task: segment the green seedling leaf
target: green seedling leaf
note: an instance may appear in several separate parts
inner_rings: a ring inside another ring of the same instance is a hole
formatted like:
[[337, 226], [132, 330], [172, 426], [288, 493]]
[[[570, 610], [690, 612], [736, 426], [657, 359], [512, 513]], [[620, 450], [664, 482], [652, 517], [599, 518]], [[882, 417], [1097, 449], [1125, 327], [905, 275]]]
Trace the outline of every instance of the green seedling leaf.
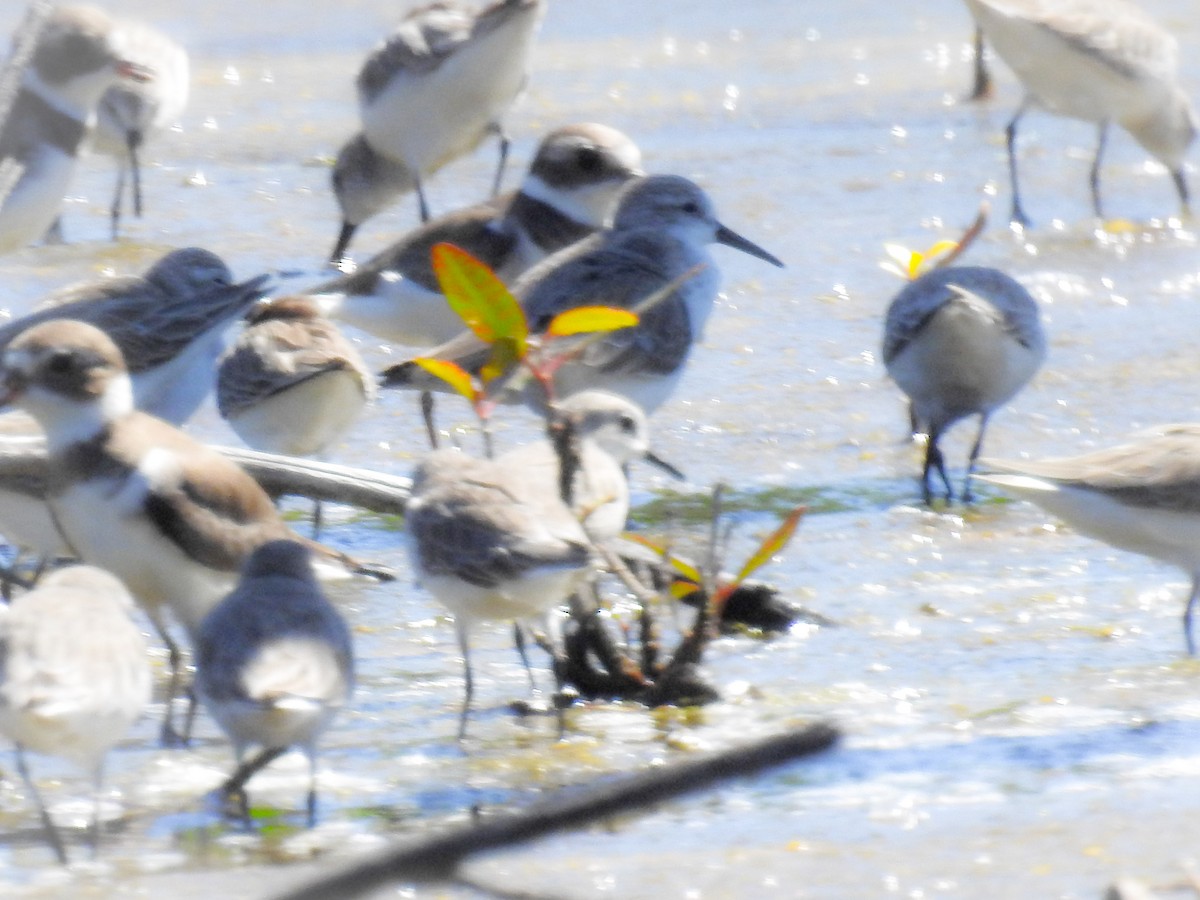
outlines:
[[587, 333], [612, 331], [634, 326], [639, 322], [638, 314], [630, 310], [621, 308], [598, 306], [585, 306], [569, 310], [553, 317], [545, 333], [552, 336], [559, 337]]
[[450, 384], [455, 390], [474, 405], [480, 398], [480, 392], [473, 378], [467, 371], [457, 364], [451, 361], [424, 357], [417, 357], [412, 362], [431, 374]]
[[518, 359], [524, 358], [528, 327], [522, 308], [512, 294], [489, 267], [466, 251], [454, 245], [443, 242], [432, 247], [432, 264], [441, 290], [452, 308], [479, 339], [489, 344], [504, 340], [511, 342]]

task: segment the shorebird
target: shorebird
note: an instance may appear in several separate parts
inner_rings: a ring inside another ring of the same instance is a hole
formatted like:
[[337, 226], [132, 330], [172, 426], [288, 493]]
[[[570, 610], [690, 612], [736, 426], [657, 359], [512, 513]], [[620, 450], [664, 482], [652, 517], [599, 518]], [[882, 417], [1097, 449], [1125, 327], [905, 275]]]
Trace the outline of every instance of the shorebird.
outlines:
[[412, 11], [383, 43], [369, 55], [356, 78], [363, 132], [370, 145], [381, 154], [404, 164], [414, 177], [422, 222], [430, 218], [422, 180], [441, 166], [473, 150], [490, 132], [500, 135], [500, 157], [492, 193], [498, 192], [509, 143], [500, 121], [522, 91], [527, 81], [534, 34], [545, 8], [546, 0], [500, 0], [476, 12], [454, 2], [436, 2]]
[[151, 675], [146, 644], [138, 626], [132, 621], [133, 602], [124, 585], [109, 572], [90, 566], [73, 566], [49, 573], [37, 588], [0, 607], [0, 731], [16, 743], [17, 768], [35, 802], [49, 840], [60, 863], [68, 863], [66, 848], [27, 769], [24, 750], [64, 757], [84, 769], [93, 781], [93, 808], [90, 828], [93, 856], [98, 846], [104, 756], [125, 735], [151, 699]]
[[[562, 250], [527, 271], [511, 288], [525, 311], [531, 333], [542, 333], [556, 314], [581, 306], [632, 307], [687, 273], [692, 273], [667, 299], [645, 313], [636, 326], [611, 333], [559, 368], [554, 379], [558, 397], [593, 388], [608, 390], [633, 400], [649, 413], [669, 398], [679, 381], [694, 343], [700, 340], [717, 294], [720, 275], [706, 245], [717, 241], [781, 267], [781, 261], [720, 223], [708, 195], [693, 182], [679, 176], [657, 175], [634, 181], [621, 195], [611, 228]], [[420, 355], [452, 360], [476, 372], [490, 356], [490, 351], [468, 332]], [[385, 370], [383, 386], [446, 390], [444, 384], [410, 361]], [[542, 397], [514, 394], [500, 399], [528, 399], [536, 405]]]
[[[218, 364], [216, 403], [220, 414], [251, 449], [293, 456], [320, 456], [351, 427], [375, 393], [374, 379], [352, 343], [341, 334], [334, 323], [320, 315], [313, 301], [303, 297], [282, 297], [262, 302], [247, 315], [244, 328]], [[314, 521], [314, 534], [320, 531], [321, 507], [318, 501]]]
[[91, 144], [92, 150], [117, 159], [118, 175], [110, 214], [112, 238], [117, 240], [127, 176], [130, 180], [131, 205], [135, 215], [141, 217], [143, 209], [139, 153], [145, 141], [175, 125], [186, 107], [189, 90], [189, 62], [186, 50], [168, 36], [146, 24], [134, 21], [126, 21], [119, 24], [124, 37], [123, 48], [130, 57], [154, 73], [153, 80], [139, 82], [123, 81], [110, 87], [101, 98]]
[[508, 282], [545, 257], [589, 235], [608, 223], [622, 188], [640, 173], [641, 155], [635, 143], [622, 132], [604, 125], [585, 123], [556, 128], [544, 138], [517, 193], [440, 217], [414, 230], [350, 274], [311, 288], [324, 312], [390, 342], [412, 346], [433, 346], [460, 333], [464, 325], [441, 293], [431, 263], [431, 248], [446, 241], [467, 250]]
[[[197, 638], [195, 689], [201, 701], [232, 742], [239, 766], [220, 788], [223, 795], [237, 801], [242, 818], [248, 820], [248, 806], [244, 788], [252, 776], [293, 747], [302, 750], [308, 761], [307, 824], [312, 828], [316, 818], [316, 742], [354, 692], [354, 665], [350, 632], [344, 620], [324, 596], [316, 580], [307, 547], [295, 542], [283, 540], [260, 545], [246, 561], [238, 586], [204, 618]], [[254, 745], [261, 750], [247, 761], [246, 751]]]
[[1100, 167], [1110, 121], [1118, 124], [1170, 171], [1185, 211], [1189, 195], [1182, 161], [1197, 132], [1196, 116], [1178, 77], [1178, 45], [1176, 39], [1136, 5], [1126, 0], [965, 0], [991, 46], [1021, 80], [1026, 95], [1005, 130], [1013, 199], [1011, 219], [1024, 226], [1029, 223], [1020, 199], [1015, 148], [1018, 121], [1032, 105], [1056, 114], [1099, 124], [1098, 144], [1089, 175], [1095, 215], [1103, 217], [1100, 189]]
[[402, 163], [383, 156], [374, 150], [360, 131], [344, 144], [337, 154], [331, 174], [331, 184], [341, 217], [340, 229], [329, 262], [341, 269], [347, 256], [350, 243], [358, 228], [371, 218], [385, 210], [399, 197], [415, 188], [416, 180], [409, 169]]
[[74, 319], [87, 322], [107, 332], [121, 351], [133, 380], [134, 402], [139, 409], [179, 425], [195, 412], [213, 387], [217, 359], [223, 350], [227, 327], [261, 297], [268, 277], [263, 275], [235, 284], [227, 266], [215, 254], [200, 248], [186, 248], [167, 253], [142, 275], [115, 276], [70, 286], [48, 298], [37, 310], [0, 328], [0, 350], [28, 328], [53, 319]]
[[1200, 424], [1167, 425], [1141, 434], [1120, 445], [1072, 457], [1038, 460], [981, 460], [981, 466], [990, 471], [978, 477], [1002, 487], [1060, 517], [1079, 532], [1124, 550], [1144, 555], [1181, 567], [1191, 578], [1191, 587], [1183, 617], [1184, 634], [1188, 655], [1196, 655], [1192, 627], [1194, 609], [1200, 593]]
[[119, 46], [123, 35], [108, 16], [93, 7], [66, 6], [55, 9], [38, 31], [30, 60], [23, 72], [12, 104], [0, 125], [0, 253], [10, 252], [42, 238], [58, 215], [85, 138], [96, 118], [96, 108], [106, 90], [121, 79], [147, 81], [153, 76], [149, 70], [124, 56]]
[[923, 431], [927, 437], [922, 479], [924, 503], [932, 503], [931, 473], [936, 470], [945, 487], [947, 502], [953, 497], [939, 442], [946, 429], [960, 419], [977, 414], [980, 418], [979, 430], [970, 455], [962, 493], [963, 502], [971, 502], [970, 480], [990, 416], [1011, 398], [1031, 379], [1045, 358], [1046, 343], [1036, 302], [1018, 282], [998, 270], [981, 267], [950, 267], [933, 270], [911, 282], [893, 299], [887, 311], [882, 353], [887, 372], [910, 399], [910, 419], [914, 432]]
[[[588, 390], [570, 396], [557, 405], [557, 414], [574, 429], [579, 459], [571, 488], [571, 507], [593, 544], [601, 545], [616, 538], [625, 530], [629, 507], [629, 494], [626, 470], [632, 461], [644, 460], [663, 469], [676, 477], [682, 477], [678, 470], [654, 454], [650, 447], [646, 415], [638, 405], [619, 395], [599, 390]], [[502, 466], [525, 473], [524, 477], [553, 491], [561, 489], [561, 457], [551, 440], [540, 440], [511, 449], [496, 460]]]
[[49, 458], [47, 503], [64, 542], [75, 557], [106, 568], [122, 579], [150, 617], [170, 652], [171, 674], [163, 739], [175, 738], [171, 711], [181, 675], [181, 652], [167, 631], [165, 611], [168, 607], [194, 640], [203, 618], [230, 589], [247, 557], [258, 547], [272, 540], [291, 539], [306, 543], [324, 561], [345, 571], [364, 572], [363, 568], [336, 551], [295, 535], [284, 523], [271, 500], [254, 479], [232, 461], [164, 421], [134, 409], [131, 381], [118, 348], [101, 330], [83, 322], [56, 319], [25, 330], [0, 356], [1, 406], [12, 402], [33, 416], [45, 431]]
[[556, 483], [547, 480], [540, 466], [524, 466], [513, 460], [475, 458], [453, 449], [432, 450], [413, 474], [413, 493], [406, 512], [409, 547], [418, 579], [453, 615], [464, 666], [464, 698], [460, 718], [459, 738], [464, 739], [474, 688], [469, 652], [471, 627], [480, 620], [522, 620], [544, 614], [562, 602], [584, 581], [594, 565], [591, 541], [575, 512], [564, 503]]

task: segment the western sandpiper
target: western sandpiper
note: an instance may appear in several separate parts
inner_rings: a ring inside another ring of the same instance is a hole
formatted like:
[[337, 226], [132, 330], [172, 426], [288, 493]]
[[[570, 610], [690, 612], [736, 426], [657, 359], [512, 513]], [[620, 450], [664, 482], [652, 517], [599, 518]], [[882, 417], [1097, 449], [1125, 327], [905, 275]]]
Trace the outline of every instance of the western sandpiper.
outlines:
[[1124, 0], [965, 0], [995, 52], [1013, 69], [1025, 88], [1025, 96], [1005, 130], [1013, 198], [1011, 219], [1024, 226], [1029, 222], [1020, 200], [1015, 145], [1018, 122], [1031, 105], [1056, 114], [1097, 123], [1100, 134], [1089, 177], [1095, 215], [1103, 216], [1100, 188], [1100, 169], [1109, 122], [1117, 122], [1170, 171], [1185, 210], [1189, 195], [1182, 161], [1197, 132], [1196, 115], [1178, 77], [1178, 45], [1176, 39], [1135, 4]]
[[[219, 412], [247, 445], [256, 450], [296, 456], [320, 456], [351, 427], [375, 393], [374, 379], [352, 343], [342, 335], [334, 323], [320, 315], [313, 301], [303, 297], [282, 297], [263, 302], [248, 314], [244, 328], [219, 363], [217, 378], [217, 404]], [[321, 518], [318, 502], [314, 530], [319, 533]]]
[[330, 263], [339, 267], [344, 265], [351, 241], [360, 226], [387, 208], [399, 197], [415, 188], [416, 180], [407, 166], [380, 154], [374, 150], [360, 131], [339, 149], [331, 174], [331, 184], [341, 217], [339, 233], [330, 257]]
[[422, 221], [430, 219], [422, 180], [438, 167], [474, 149], [490, 132], [501, 135], [501, 152], [493, 192], [497, 193], [509, 145], [500, 121], [524, 88], [528, 77], [533, 37], [546, 5], [546, 0], [500, 0], [476, 12], [455, 2], [437, 2], [414, 10], [366, 60], [356, 81], [365, 138], [378, 153], [403, 163], [415, 178]]
[[640, 174], [640, 152], [632, 140], [616, 129], [596, 124], [576, 124], [553, 130], [543, 140], [517, 193], [449, 214], [418, 227], [352, 273], [310, 289], [326, 313], [388, 341], [411, 346], [433, 346], [461, 332], [463, 324], [441, 293], [431, 264], [431, 248], [439, 242], [449, 242], [470, 252], [509, 283], [539, 260], [587, 236], [608, 223], [622, 188]]
[[405, 513], [414, 567], [420, 581], [453, 615], [464, 664], [465, 689], [458, 737], [464, 737], [474, 688], [469, 652], [470, 628], [480, 620], [522, 620], [544, 614], [565, 600], [592, 570], [592, 546], [584, 527], [539, 466], [525, 466], [511, 459], [479, 459], [454, 450], [444, 449], [431, 452], [414, 473], [412, 498]]
[[894, 298], [887, 312], [882, 356], [888, 373], [910, 399], [910, 418], [914, 431], [923, 431], [928, 436], [922, 476], [923, 497], [927, 505], [932, 499], [931, 473], [936, 470], [946, 489], [946, 500], [953, 497], [939, 442], [945, 430], [961, 418], [978, 414], [981, 422], [970, 456], [962, 493], [964, 503], [971, 500], [970, 480], [990, 416], [1017, 393], [1034, 375], [1047, 353], [1037, 302], [1018, 282], [998, 270], [981, 267], [950, 267], [934, 270], [912, 281]]
[[1077, 456], [1042, 460], [981, 460], [981, 466], [990, 472], [978, 476], [1056, 514], [1079, 532], [1124, 550], [1148, 556], [1180, 567], [1193, 579], [1182, 619], [1188, 655], [1196, 654], [1191, 622], [1200, 589], [1200, 424], [1168, 425], [1136, 436], [1126, 443]]
[[[700, 340], [717, 295], [720, 274], [707, 248], [712, 242], [728, 245], [780, 267], [781, 261], [720, 223], [708, 195], [692, 182], [679, 176], [657, 175], [634, 181], [621, 195], [611, 229], [568, 247], [530, 269], [513, 284], [513, 293], [521, 303], [533, 334], [544, 331], [554, 316], [572, 308], [593, 305], [629, 308], [692, 272], [668, 297], [645, 313], [636, 326], [611, 333], [557, 370], [554, 383], [559, 397], [598, 387], [634, 399], [647, 413], [655, 410], [675, 391], [694, 343]], [[470, 370], [479, 370], [490, 355], [473, 334], [465, 333], [422, 355], [454, 360]], [[390, 368], [384, 374], [384, 386], [444, 390], [446, 386], [410, 361]], [[542, 397], [522, 396], [536, 404]]]
[[224, 348], [225, 332], [262, 295], [267, 276], [263, 275], [235, 284], [227, 266], [215, 254], [200, 248], [187, 248], [167, 253], [142, 275], [115, 276], [70, 286], [48, 298], [37, 310], [0, 328], [0, 350], [31, 326], [54, 319], [77, 319], [104, 329], [119, 347], [133, 379], [134, 399], [137, 408], [178, 425], [187, 420], [210, 392], [215, 378], [216, 361]]
[[93, 855], [98, 845], [104, 757], [124, 737], [150, 701], [151, 675], [146, 644], [139, 627], [132, 621], [133, 603], [125, 586], [109, 572], [90, 566], [73, 566], [48, 573], [37, 589], [17, 597], [10, 605], [0, 605], [0, 731], [17, 743], [17, 768], [32, 794], [52, 846], [61, 864], [68, 862], [65, 846], [31, 778], [24, 757], [25, 750], [65, 757], [86, 770], [93, 782], [93, 806], [91, 828]]
[[[304, 753], [309, 763], [309, 788], [306, 803], [308, 826], [315, 825], [317, 741], [339, 710], [348, 703], [354, 689], [354, 664], [350, 632], [344, 620], [324, 596], [314, 574], [307, 547], [285, 539], [261, 545], [246, 561], [238, 586], [204, 618], [197, 637], [195, 686], [198, 697], [232, 742], [239, 766], [220, 789], [227, 797], [236, 798], [242, 818], [249, 818], [244, 786], [253, 775], [294, 746]], [[247, 760], [245, 753], [252, 746], [260, 747], [259, 753]]]
[[66, 6], [56, 9], [42, 25], [28, 65], [24, 69], [15, 98], [0, 127], [0, 253], [11, 252], [44, 236], [58, 215], [84, 139], [95, 120], [96, 108], [106, 90], [121, 79], [150, 80], [152, 72], [123, 55], [120, 31], [106, 14], [92, 7]]

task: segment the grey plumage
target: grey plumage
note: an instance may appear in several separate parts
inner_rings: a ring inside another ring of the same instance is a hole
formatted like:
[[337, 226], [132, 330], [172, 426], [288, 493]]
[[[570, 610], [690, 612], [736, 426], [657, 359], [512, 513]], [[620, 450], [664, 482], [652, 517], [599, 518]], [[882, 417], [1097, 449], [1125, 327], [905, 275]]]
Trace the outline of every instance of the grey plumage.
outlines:
[[61, 863], [67, 861], [65, 847], [28, 773], [23, 754], [24, 749], [65, 757], [86, 770], [93, 782], [92, 842], [94, 852], [99, 840], [99, 797], [105, 753], [125, 735], [150, 700], [151, 676], [145, 640], [131, 617], [133, 601], [123, 584], [110, 573], [91, 566], [75, 566], [48, 573], [36, 590], [17, 597], [10, 606], [0, 606], [0, 731], [16, 742], [19, 768], [37, 803], [44, 827]]
[[[244, 814], [246, 805], [243, 787], [252, 775], [293, 746], [303, 752], [309, 761], [308, 823], [315, 823], [317, 741], [340, 709], [348, 703], [354, 688], [354, 662], [349, 629], [317, 585], [306, 547], [293, 541], [275, 541], [258, 548], [247, 561], [237, 587], [204, 618], [196, 642], [196, 690], [199, 698], [233, 743], [239, 766], [223, 787], [224, 792], [239, 799]], [[245, 760], [246, 751], [253, 746], [261, 748], [257, 756]]]
[[882, 353], [887, 371], [910, 399], [910, 415], [914, 430], [926, 432], [927, 440], [922, 485], [925, 503], [932, 501], [931, 474], [936, 471], [945, 485], [947, 499], [953, 496], [939, 442], [946, 429], [964, 416], [980, 415], [980, 426], [970, 456], [962, 497], [970, 501], [970, 478], [990, 415], [1019, 391], [1039, 368], [1047, 350], [1036, 301], [1018, 282], [998, 270], [981, 267], [950, 267], [935, 270], [909, 283], [891, 302], [885, 320]]

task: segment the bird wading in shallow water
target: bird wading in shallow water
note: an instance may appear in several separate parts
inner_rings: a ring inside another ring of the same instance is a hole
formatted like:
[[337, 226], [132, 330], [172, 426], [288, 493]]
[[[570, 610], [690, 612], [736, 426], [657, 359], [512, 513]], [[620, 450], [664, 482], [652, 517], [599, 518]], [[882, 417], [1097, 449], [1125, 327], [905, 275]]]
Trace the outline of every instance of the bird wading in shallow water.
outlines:
[[498, 192], [508, 151], [508, 141], [500, 121], [525, 87], [534, 34], [546, 7], [546, 0], [500, 0], [476, 12], [455, 2], [439, 2], [413, 10], [364, 63], [356, 79], [363, 135], [375, 151], [404, 165], [413, 176], [422, 222], [431, 218], [422, 180], [446, 163], [475, 149], [489, 133], [500, 135], [500, 157], [492, 193]]
[[1020, 198], [1016, 151], [1017, 125], [1029, 108], [1035, 106], [1056, 114], [1098, 124], [1098, 143], [1089, 175], [1094, 214], [1104, 217], [1100, 188], [1100, 168], [1110, 122], [1118, 124], [1169, 170], [1186, 213], [1189, 199], [1183, 160], [1197, 132], [1195, 110], [1178, 80], [1178, 44], [1174, 37], [1128, 0], [965, 0], [987, 40], [1022, 82], [1026, 95], [1005, 130], [1012, 194], [1011, 221], [1023, 226], [1030, 224]]
[[[302, 751], [308, 760], [309, 780], [306, 808], [308, 826], [316, 825], [317, 741], [336, 715], [349, 701], [354, 689], [354, 662], [349, 627], [323, 594], [312, 569], [309, 549], [297, 542], [284, 540], [260, 545], [247, 560], [236, 588], [206, 615], [198, 633], [196, 652], [196, 690], [199, 698], [232, 742], [239, 765], [220, 791], [235, 802], [244, 821], [249, 820], [245, 786], [252, 776], [293, 747]], [[247, 760], [246, 751], [256, 745], [260, 750]]]
[[47, 836], [60, 863], [68, 863], [66, 847], [31, 777], [23, 754], [26, 750], [63, 757], [82, 767], [92, 779], [93, 792], [90, 828], [93, 856], [98, 849], [103, 766], [106, 753], [127, 734], [150, 700], [152, 680], [146, 644], [139, 627], [132, 621], [133, 601], [124, 585], [109, 572], [88, 565], [72, 566], [49, 573], [36, 589], [19, 596], [10, 604], [0, 605], [0, 731], [17, 743], [17, 767], [36, 804]]
[[933, 270], [906, 285], [891, 303], [886, 314], [882, 355], [888, 373], [909, 399], [911, 427], [927, 436], [921, 488], [926, 505], [933, 500], [932, 476], [935, 471], [945, 487], [947, 502], [954, 496], [939, 443], [945, 431], [958, 420], [976, 414], [981, 420], [970, 455], [962, 492], [963, 502], [972, 500], [970, 480], [991, 414], [1011, 399], [1035, 375], [1047, 352], [1037, 302], [1018, 282], [995, 269], [979, 267], [950, 267]]

